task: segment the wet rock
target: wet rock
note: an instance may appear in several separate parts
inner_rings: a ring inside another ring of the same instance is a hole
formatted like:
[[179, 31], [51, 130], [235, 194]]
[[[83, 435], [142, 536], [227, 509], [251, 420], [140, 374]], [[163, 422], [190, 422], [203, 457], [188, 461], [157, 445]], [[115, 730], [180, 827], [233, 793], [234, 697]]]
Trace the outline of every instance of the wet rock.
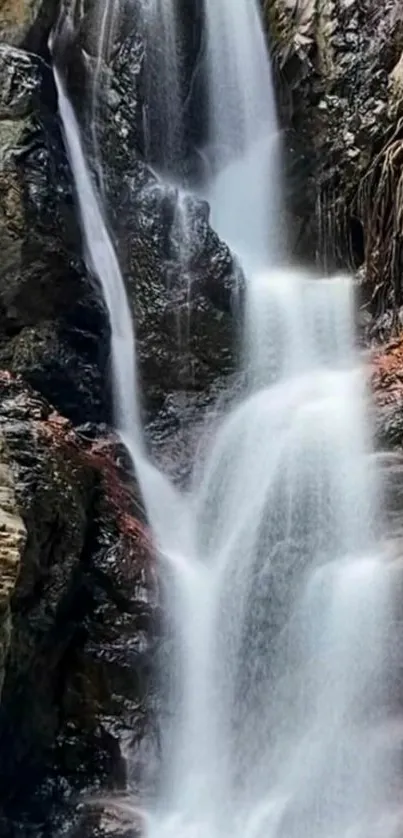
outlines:
[[218, 374], [231, 372], [234, 362], [234, 311], [242, 286], [241, 274], [226, 245], [221, 242], [209, 224], [209, 209], [206, 203], [186, 195], [157, 179], [139, 159], [135, 174], [120, 176], [110, 186], [110, 205], [120, 208], [111, 221], [119, 243], [119, 251], [134, 312], [141, 375], [146, 385], [146, 401], [149, 408], [159, 408], [168, 392], [175, 390], [207, 390]]
[[230, 377], [224, 375], [218, 378], [208, 390], [200, 392], [173, 392], [167, 396], [162, 407], [145, 427], [145, 435], [152, 454], [162, 471], [169, 476], [174, 483], [186, 490], [194, 474], [194, 467], [196, 462], [200, 463], [212, 444], [218, 427], [237, 394], [237, 390], [240, 386], [239, 378], [235, 375]]
[[[159, 408], [170, 390], [207, 389], [218, 372], [227, 372], [233, 368], [233, 310], [242, 276], [228, 249], [219, 239], [210, 226], [208, 204], [163, 181], [145, 162], [142, 128], [142, 107], [143, 61], [146, 42], [138, 7], [131, 11], [130, 24], [124, 28], [125, 13], [100, 61], [91, 51], [94, 47], [90, 29], [91, 7], [83, 14], [77, 36], [65, 30], [55, 44], [55, 51], [68, 83], [69, 90], [80, 118], [89, 159], [105, 199], [108, 219], [133, 306], [141, 376], [146, 386], [145, 397], [147, 408]], [[95, 108], [82, 108], [82, 85], [91, 93], [96, 92]], [[83, 55], [82, 43], [88, 51]]]
[[398, 199], [399, 194], [402, 99], [401, 74], [401, 56], [403, 48], [403, 18], [401, 4], [395, 0], [380, 4], [373, 0], [345, 0], [338, 2], [331, 0], [318, 4], [310, 0], [264, 0], [280, 100], [281, 121], [285, 132], [288, 202], [293, 222], [294, 250], [306, 259], [319, 261], [325, 268], [347, 267], [355, 269], [365, 264], [366, 295], [378, 315], [387, 306], [401, 304], [400, 256], [401, 240]]
[[55, 114], [56, 99], [50, 70], [40, 58], [10, 46], [0, 45], [0, 245], [2, 252], [0, 271], [0, 365], [20, 373], [69, 417], [76, 421], [102, 421], [110, 417], [110, 395], [108, 387], [108, 323], [97, 286], [87, 275], [80, 257], [81, 243], [75, 212], [70, 175]]
[[90, 509], [93, 477], [88, 469], [68, 460], [56, 448], [52, 451], [46, 425], [51, 413], [50, 407], [27, 393], [23, 385], [5, 378], [1, 380], [2, 398], [0, 424], [13, 464], [16, 496], [27, 533], [26, 543], [17, 584], [13, 593], [12, 613], [13, 627], [0, 712], [0, 737], [2, 753], [1, 786], [4, 791], [13, 783], [14, 795], [25, 784], [34, 766], [40, 764], [44, 749], [52, 744], [58, 724], [57, 691], [61, 685], [57, 683], [60, 673], [59, 666], [75, 627], [66, 612], [74, 594], [74, 580], [86, 540], [87, 519]]
[[402, 518], [403, 500], [403, 457], [401, 451], [396, 450], [392, 452], [383, 452], [378, 457], [377, 465], [382, 479], [383, 499], [383, 512], [384, 526], [392, 555], [400, 559], [403, 534]]
[[233, 261], [229, 250], [218, 238], [209, 225], [204, 205], [198, 201], [178, 195], [177, 191], [154, 182], [136, 193], [131, 188], [128, 193], [132, 196], [126, 207], [124, 200], [119, 203], [126, 209], [124, 216], [129, 222], [125, 238], [128, 243], [128, 282], [134, 307], [142, 377], [146, 384], [147, 404], [161, 405], [166, 394], [174, 390], [207, 390], [218, 374], [229, 373], [233, 368], [234, 323], [231, 310], [236, 303], [237, 280]]
[[0, 705], [0, 814], [10, 826], [10, 835], [29, 835], [29, 828], [46, 831], [50, 822], [76, 816], [77, 805], [83, 794], [92, 795], [103, 790], [125, 789], [129, 776], [138, 781], [145, 740], [155, 751], [156, 737], [152, 722], [150, 662], [158, 633], [157, 587], [152, 557], [153, 550], [133, 477], [118, 466], [114, 440], [87, 440], [75, 433], [72, 426], [21, 380], [3, 372], [0, 376], [1, 491], [0, 538], [0, 674], [4, 682]]
[[135, 49], [136, 61], [131, 54], [129, 63], [136, 76], [134, 84], [122, 74], [121, 57], [125, 53], [127, 37], [125, 29], [116, 35], [116, 42], [122, 44], [109, 64], [110, 84], [116, 108], [114, 119], [108, 118], [108, 107], [103, 105], [101, 88], [99, 133], [108, 186], [108, 206], [117, 208], [117, 212], [110, 211], [111, 223], [120, 245], [121, 260], [133, 301], [143, 378], [147, 385], [147, 398], [159, 404], [169, 390], [208, 389], [218, 372], [228, 372], [233, 367], [233, 348], [234, 326], [232, 315], [242, 283], [241, 274], [228, 248], [218, 237], [210, 225], [210, 213], [208, 204], [163, 180], [145, 164], [144, 153], [143, 123], [135, 119], [135, 137], [120, 129], [124, 103], [130, 102], [130, 113], [138, 113], [144, 89], [144, 57], [147, 53], [147, 35], [138, 3], [135, 18], [136, 39], [134, 48], [129, 34], [128, 49]]

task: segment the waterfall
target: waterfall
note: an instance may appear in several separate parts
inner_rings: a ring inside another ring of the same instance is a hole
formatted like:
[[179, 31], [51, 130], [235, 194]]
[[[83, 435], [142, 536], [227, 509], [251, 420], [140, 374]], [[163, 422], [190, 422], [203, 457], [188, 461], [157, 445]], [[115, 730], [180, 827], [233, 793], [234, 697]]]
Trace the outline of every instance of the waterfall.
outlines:
[[60, 112], [70, 163], [76, 187], [79, 210], [84, 237], [86, 263], [90, 273], [95, 276], [100, 284], [109, 315], [111, 331], [111, 370], [114, 393], [115, 420], [117, 433], [128, 450], [135, 468], [158, 546], [163, 543], [171, 549], [176, 546], [178, 522], [184, 520], [179, 529], [183, 539], [183, 532], [187, 531], [186, 514], [181, 498], [169, 481], [152, 463], [147, 457], [143, 438], [138, 378], [137, 374], [134, 330], [124, 282], [102, 208], [86, 161], [77, 120], [65, 91], [60, 71], [54, 66], [54, 73]]
[[183, 125], [182, 121], [183, 101], [183, 93], [181, 83], [182, 68], [181, 61], [180, 40], [177, 22], [176, 3], [163, 0], [146, 0], [144, 7], [145, 28], [147, 36], [147, 45], [145, 57], [145, 116], [144, 120], [146, 157], [151, 162], [157, 163], [167, 174], [174, 165], [180, 163], [183, 150]]
[[102, 291], [109, 315], [111, 328], [111, 359], [116, 421], [118, 431], [124, 435], [129, 434], [133, 439], [133, 443], [140, 452], [143, 448], [137, 375], [134, 348], [134, 331], [123, 279], [114, 247], [111, 240], [102, 208], [93, 184], [82, 146], [79, 127], [71, 104], [66, 94], [59, 69], [55, 68], [54, 73], [63, 128], [71, 166], [77, 188], [77, 194], [85, 245], [85, 257], [88, 270], [102, 283]]
[[[388, 725], [393, 564], [382, 545], [379, 494], [368, 425], [365, 382], [355, 347], [352, 284], [348, 277], [321, 280], [286, 265], [281, 245], [278, 133], [268, 59], [257, 6], [253, 0], [205, 0], [206, 33], [205, 74], [210, 106], [208, 148], [212, 176], [202, 189], [211, 202], [213, 222], [237, 254], [247, 278], [244, 348], [238, 386], [218, 424], [206, 428], [189, 490], [181, 495], [149, 460], [143, 441], [132, 322], [118, 262], [84, 156], [79, 129], [59, 72], [55, 70], [60, 112], [76, 188], [89, 268], [100, 284], [110, 316], [112, 368], [117, 429], [131, 454], [161, 557], [161, 574], [175, 640], [171, 704], [161, 720], [163, 753], [160, 789], [149, 808], [147, 831], [154, 838], [394, 838], [398, 833], [393, 786], [397, 765]], [[174, 13], [174, 4], [166, 0], [164, 14]]]
[[206, 53], [206, 71], [209, 107], [209, 138], [205, 153], [216, 176], [207, 184], [206, 196], [211, 204], [213, 224], [223, 239], [227, 241], [240, 258], [247, 272], [264, 268], [278, 260], [281, 250], [281, 226], [278, 219], [281, 206], [279, 172], [280, 158], [273, 86], [263, 31], [255, 2], [237, 2], [235, 14], [233, 0], [205, 0], [207, 38]]
[[94, 23], [96, 60], [91, 89], [91, 134], [98, 179], [100, 188], [104, 194], [104, 183], [102, 157], [98, 134], [99, 106], [99, 88], [101, 83], [105, 84], [105, 79], [102, 78], [105, 73], [105, 68], [112, 49], [115, 26], [119, 11], [118, 6], [118, 0], [105, 0], [102, 6], [94, 8]]

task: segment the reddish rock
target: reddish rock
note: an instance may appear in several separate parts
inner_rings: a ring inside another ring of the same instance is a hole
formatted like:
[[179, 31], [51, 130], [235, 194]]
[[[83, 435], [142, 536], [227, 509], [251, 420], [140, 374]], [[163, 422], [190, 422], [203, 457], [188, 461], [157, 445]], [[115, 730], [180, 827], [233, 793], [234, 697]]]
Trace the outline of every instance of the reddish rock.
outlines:
[[388, 404], [403, 405], [403, 335], [400, 336], [377, 348], [372, 355], [370, 368], [371, 372], [371, 385], [377, 405], [381, 407]]

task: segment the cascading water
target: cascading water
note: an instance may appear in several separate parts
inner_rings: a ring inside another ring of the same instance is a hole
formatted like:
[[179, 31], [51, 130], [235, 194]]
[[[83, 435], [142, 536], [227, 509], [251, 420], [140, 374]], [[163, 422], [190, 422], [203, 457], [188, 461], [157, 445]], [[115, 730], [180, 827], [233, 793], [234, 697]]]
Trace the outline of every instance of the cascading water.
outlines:
[[[178, 522], [183, 521], [179, 529], [182, 538], [187, 529], [184, 506], [178, 493], [149, 460], [145, 450], [142, 429], [140, 401], [136, 365], [134, 330], [123, 278], [101, 206], [86, 161], [76, 117], [65, 91], [61, 75], [56, 63], [54, 70], [60, 113], [71, 167], [77, 191], [78, 204], [84, 236], [86, 262], [89, 270], [99, 281], [109, 314], [111, 330], [111, 367], [114, 395], [116, 430], [127, 448], [137, 472], [150, 520], [158, 545], [162, 541], [170, 547], [176, 545]], [[72, 23], [66, 18], [65, 27], [69, 27]], [[50, 48], [54, 52], [54, 45], [51, 39]]]
[[182, 120], [183, 100], [181, 85], [180, 43], [177, 23], [176, 4], [160, 0], [144, 0], [144, 14], [147, 36], [147, 47], [145, 59], [145, 76], [146, 98], [144, 110], [145, 145], [147, 159], [155, 163], [167, 174], [180, 159], [183, 148], [183, 124]]
[[275, 264], [279, 261], [276, 126], [270, 75], [257, 8], [252, 0], [205, 0], [207, 44], [206, 56], [211, 104], [209, 154], [215, 176], [203, 189], [211, 200], [213, 221], [237, 253], [246, 273], [245, 347], [238, 394], [216, 431], [207, 430], [189, 491], [181, 496], [148, 460], [142, 439], [133, 333], [122, 277], [84, 158], [77, 124], [57, 71], [59, 104], [77, 192], [89, 263], [101, 284], [111, 319], [113, 371], [118, 428], [133, 458], [162, 558], [161, 569], [175, 633], [176, 661], [172, 706], [162, 721], [163, 763], [161, 786], [145, 823], [150, 836], [176, 838], [391, 838], [399, 833], [392, 785], [396, 767], [384, 725], [388, 718], [389, 636], [392, 566], [380, 547], [377, 490], [365, 413], [365, 386], [354, 347], [352, 285], [347, 278], [322, 281]]
[[213, 225], [222, 237], [240, 257], [247, 272], [264, 269], [280, 256], [281, 225], [279, 224], [280, 198], [279, 166], [280, 162], [274, 96], [263, 31], [255, 2], [237, 2], [235, 14], [233, 0], [205, 0], [206, 28], [206, 71], [209, 107], [209, 143], [205, 151], [215, 176], [207, 186], [207, 196], [211, 204]]

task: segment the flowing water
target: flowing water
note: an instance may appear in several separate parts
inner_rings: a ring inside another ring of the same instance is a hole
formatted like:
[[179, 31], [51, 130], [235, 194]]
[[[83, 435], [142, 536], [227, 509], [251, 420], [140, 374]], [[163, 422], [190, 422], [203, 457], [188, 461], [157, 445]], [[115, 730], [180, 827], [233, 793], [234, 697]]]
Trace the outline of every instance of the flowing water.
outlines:
[[161, 558], [161, 572], [175, 637], [171, 703], [162, 720], [163, 758], [161, 785], [145, 819], [148, 833], [156, 838], [391, 838], [398, 834], [394, 785], [396, 755], [388, 735], [392, 566], [381, 547], [377, 480], [372, 463], [364, 378], [354, 345], [352, 283], [345, 277], [321, 281], [281, 263], [277, 131], [269, 66], [257, 8], [252, 0], [206, 0], [206, 78], [210, 93], [209, 141], [206, 150], [215, 177], [203, 189], [211, 201], [213, 223], [237, 254], [246, 274], [246, 307], [244, 348], [238, 388], [218, 426], [208, 427], [200, 448], [190, 489], [180, 494], [150, 461], [143, 442], [132, 323], [119, 266], [85, 159], [77, 123], [57, 70], [59, 106], [77, 192], [89, 267], [102, 286], [112, 325], [112, 359], [117, 427], [132, 456]]
[[98, 135], [98, 125], [100, 117], [99, 110], [99, 97], [100, 85], [105, 86], [106, 82], [105, 71], [112, 49], [116, 23], [119, 13], [119, 0], [105, 0], [103, 4], [95, 6], [94, 13], [93, 27], [95, 43], [94, 48], [96, 55], [95, 66], [93, 74], [90, 97], [91, 134], [99, 188], [104, 196], [105, 192], [103, 172], [102, 153]]
[[145, 142], [146, 158], [153, 162], [158, 161], [160, 167], [166, 174], [180, 161], [183, 142], [183, 125], [182, 121], [183, 95], [181, 83], [181, 51], [175, 2], [166, 2], [166, 0], [144, 0], [144, 15], [147, 44], [145, 55], [145, 91], [144, 114]]
[[212, 223], [222, 237], [240, 256], [249, 278], [258, 270], [268, 269], [279, 256], [281, 233], [279, 218], [282, 203], [279, 176], [280, 157], [279, 152], [273, 87], [262, 27], [255, 2], [237, 2], [235, 14], [233, 0], [205, 0], [206, 26], [206, 72], [209, 108], [209, 141], [205, 152], [215, 176], [207, 186], [207, 195], [212, 207]]
[[[60, 72], [55, 65], [54, 74], [58, 94], [59, 106], [72, 172], [77, 189], [77, 197], [84, 238], [86, 263], [89, 271], [100, 283], [109, 314], [111, 329], [111, 369], [114, 394], [116, 430], [129, 451], [137, 472], [151, 524], [158, 543], [162, 541], [170, 548], [177, 543], [177, 529], [181, 534], [181, 542], [187, 529], [184, 504], [174, 488], [148, 459], [143, 441], [140, 398], [136, 367], [134, 330], [124, 282], [101, 205], [86, 162], [78, 124], [72, 107], [66, 94]], [[178, 523], [183, 519], [183, 527]]]

